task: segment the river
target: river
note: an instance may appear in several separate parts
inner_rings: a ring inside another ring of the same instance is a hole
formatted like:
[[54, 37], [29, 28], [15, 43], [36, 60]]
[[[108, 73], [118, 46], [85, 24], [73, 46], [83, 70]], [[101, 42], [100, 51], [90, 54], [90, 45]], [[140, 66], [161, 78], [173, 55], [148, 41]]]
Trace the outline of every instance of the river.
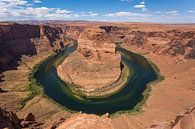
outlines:
[[66, 84], [58, 77], [54, 63], [62, 56], [67, 56], [77, 48], [73, 45], [74, 46], [69, 46], [62, 52], [60, 52], [54, 56], [53, 56], [40, 65], [37, 71], [35, 72], [34, 77], [41, 86], [43, 86], [45, 94], [53, 100], [63, 106], [69, 109], [76, 111], [81, 111], [87, 113], [101, 114], [108, 113], [114, 113], [118, 111], [132, 110], [134, 107], [144, 99], [143, 92], [147, 89], [148, 85], [147, 84], [153, 81], [158, 79], [158, 75], [148, 60], [142, 56], [138, 54], [128, 51], [124, 48], [118, 47], [118, 50], [121, 54], [123, 62], [131, 69], [131, 75], [128, 80], [128, 82], [124, 88], [119, 91], [115, 94], [107, 97], [101, 98], [96, 98], [90, 99], [82, 98], [72, 93]]

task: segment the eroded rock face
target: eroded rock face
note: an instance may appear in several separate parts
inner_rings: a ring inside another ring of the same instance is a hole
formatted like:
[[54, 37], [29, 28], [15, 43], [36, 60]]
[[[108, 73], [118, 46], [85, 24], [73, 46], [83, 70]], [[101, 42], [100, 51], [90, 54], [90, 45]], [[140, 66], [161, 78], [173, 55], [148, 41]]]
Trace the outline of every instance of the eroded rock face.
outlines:
[[32, 25], [23, 25], [12, 23], [7, 23], [5, 24], [0, 24], [0, 72], [13, 69], [17, 69], [16, 68], [20, 59], [22, 55], [30, 55], [30, 56], [38, 54], [43, 52], [47, 52], [56, 51], [62, 48], [67, 45], [67, 43], [73, 42], [71, 40], [71, 39], [66, 38], [64, 33], [63, 33], [61, 28], [57, 27], [44, 26]]
[[129, 32], [129, 34], [126, 32], [124, 40], [123, 39], [124, 43], [125, 43], [129, 45], [135, 45], [139, 47], [141, 47], [158, 54], [169, 55], [175, 57], [179, 56], [182, 58], [194, 59], [195, 57], [195, 33], [194, 31], [187, 31], [173, 30], [169, 30], [167, 31], [153, 31], [155, 32], [147, 31], [135, 31]]
[[8, 128], [9, 129], [21, 129], [20, 122], [19, 118], [16, 116], [17, 115], [12, 112], [7, 110], [5, 110], [0, 108], [0, 129]]
[[29, 128], [27, 129], [40, 129], [43, 124], [43, 123], [36, 122], [35, 117], [32, 113], [27, 114], [27, 116], [23, 119], [19, 119], [17, 115], [11, 111], [10, 110], [2, 109], [0, 107], [0, 129], [21, 129], [25, 128], [25, 129]]
[[194, 129], [195, 127], [195, 107], [193, 108], [188, 110], [184, 113], [176, 117], [175, 121], [172, 123], [173, 129]]
[[117, 81], [121, 73], [120, 64], [120, 57], [119, 53], [116, 52], [116, 47], [113, 40], [112, 39], [111, 35], [104, 30], [99, 28], [88, 28], [81, 33], [78, 40], [78, 46], [77, 51], [72, 54], [68, 57], [66, 58], [62, 64], [58, 66], [57, 71], [58, 74], [61, 79], [68, 83], [78, 85], [76, 86], [81, 86], [81, 90], [84, 90], [90, 92], [109, 85]]
[[15, 68], [15, 66], [21, 55], [25, 54], [26, 55], [32, 55], [36, 54], [36, 50], [33, 44], [31, 43], [30, 38], [35, 38], [40, 36], [39, 29], [39, 27], [37, 26], [25, 25], [12, 24], [8, 25], [0, 25], [0, 71], [11, 70], [9, 69]]

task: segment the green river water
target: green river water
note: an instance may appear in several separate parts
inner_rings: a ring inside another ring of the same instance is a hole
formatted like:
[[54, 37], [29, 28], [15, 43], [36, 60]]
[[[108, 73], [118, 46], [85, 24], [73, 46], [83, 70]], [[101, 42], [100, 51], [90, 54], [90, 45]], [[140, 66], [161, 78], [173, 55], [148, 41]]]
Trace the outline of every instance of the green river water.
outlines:
[[34, 77], [37, 81], [44, 89], [45, 94], [53, 100], [59, 104], [69, 109], [76, 111], [81, 111], [87, 113], [101, 114], [108, 113], [114, 113], [118, 111], [132, 110], [139, 103], [144, 99], [143, 92], [147, 89], [148, 85], [147, 84], [153, 81], [158, 79], [158, 74], [151, 64], [147, 59], [140, 55], [126, 50], [120, 47], [117, 48], [121, 54], [123, 62], [131, 69], [131, 75], [125, 87], [115, 94], [107, 97], [101, 98], [96, 98], [90, 99], [79, 97], [71, 92], [67, 85], [57, 76], [56, 69], [54, 65], [56, 61], [62, 56], [68, 56], [68, 54], [74, 51], [77, 48], [73, 45], [74, 46], [68, 46], [64, 51], [57, 54], [48, 59], [37, 68], [39, 69], [35, 72]]

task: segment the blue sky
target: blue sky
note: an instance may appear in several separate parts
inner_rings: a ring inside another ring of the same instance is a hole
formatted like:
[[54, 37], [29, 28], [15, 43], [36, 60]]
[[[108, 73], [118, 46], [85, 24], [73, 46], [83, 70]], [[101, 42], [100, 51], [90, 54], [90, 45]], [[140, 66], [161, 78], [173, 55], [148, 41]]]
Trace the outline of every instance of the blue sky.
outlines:
[[195, 23], [195, 0], [0, 0], [0, 21], [19, 20], [81, 20], [104, 21], [119, 21], [140, 22], [152, 22], [175, 23]]

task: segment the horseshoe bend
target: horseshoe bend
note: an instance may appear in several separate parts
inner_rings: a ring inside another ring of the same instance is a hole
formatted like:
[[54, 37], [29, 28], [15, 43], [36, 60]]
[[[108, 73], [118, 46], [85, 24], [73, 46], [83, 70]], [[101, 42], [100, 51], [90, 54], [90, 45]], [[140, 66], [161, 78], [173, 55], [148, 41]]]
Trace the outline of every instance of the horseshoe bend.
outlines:
[[[119, 52], [116, 51], [116, 46], [113, 40], [110, 35], [103, 30], [98, 28], [90, 28], [92, 29], [87, 29], [83, 32], [80, 35], [78, 39], [78, 46], [77, 51], [71, 54], [58, 66], [57, 71], [58, 74], [61, 79], [66, 82], [77, 86], [77, 90], [79, 90], [86, 94], [88, 96], [91, 94], [97, 95], [98, 89], [105, 88], [109, 89], [109, 85], [110, 86], [117, 82], [122, 83], [126, 80], [123, 80], [119, 79], [122, 73], [122, 68], [121, 58]], [[103, 94], [105, 93], [100, 93]]]
[[0, 64], [0, 128], [21, 129], [19, 128], [68, 129], [88, 129], [92, 128], [109, 129], [143, 129], [147, 128], [156, 129], [160, 128], [167, 129], [183, 129], [182, 127], [193, 129], [194, 123], [194, 106], [195, 98], [194, 94], [195, 56], [195, 28], [194, 24], [165, 24], [143, 23], [111, 22], [65, 21], [20, 21], [16, 23], [12, 22], [0, 22]]

